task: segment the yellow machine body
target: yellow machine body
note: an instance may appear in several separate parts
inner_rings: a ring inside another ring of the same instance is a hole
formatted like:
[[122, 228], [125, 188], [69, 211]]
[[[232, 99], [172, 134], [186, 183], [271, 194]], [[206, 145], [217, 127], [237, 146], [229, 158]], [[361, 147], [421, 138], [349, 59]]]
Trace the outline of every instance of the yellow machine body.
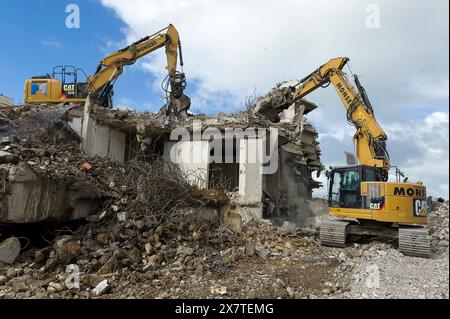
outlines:
[[[28, 79], [25, 84], [24, 93], [25, 99], [25, 103], [30, 104], [57, 104], [65, 102], [81, 103], [85, 103], [85, 98], [68, 98], [63, 92], [63, 88], [61, 83], [58, 79], [52, 78], [37, 78], [33, 79]], [[70, 90], [74, 90], [74, 86], [66, 86], [65, 91]]]
[[361, 194], [364, 208], [360, 209], [336, 207], [330, 207], [330, 214], [337, 217], [360, 219], [402, 224], [417, 225], [421, 225], [426, 224], [427, 211], [426, 208], [426, 189], [423, 185], [410, 183], [376, 182], [361, 182]]

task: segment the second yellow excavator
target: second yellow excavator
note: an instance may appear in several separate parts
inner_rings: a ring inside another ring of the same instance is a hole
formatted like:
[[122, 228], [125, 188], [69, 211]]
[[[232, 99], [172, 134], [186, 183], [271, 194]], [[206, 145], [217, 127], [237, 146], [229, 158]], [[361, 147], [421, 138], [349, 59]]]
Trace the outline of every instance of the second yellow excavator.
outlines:
[[[88, 95], [97, 103], [111, 108], [114, 83], [123, 72], [125, 66], [134, 64], [138, 60], [160, 48], [165, 47], [167, 59], [167, 66], [168, 74], [163, 88], [167, 94], [168, 113], [177, 113], [186, 112], [190, 105], [190, 100], [184, 93], [186, 82], [185, 73], [177, 71], [178, 57], [180, 61], [180, 66], [183, 67], [183, 61], [180, 37], [178, 32], [174, 26], [170, 24], [167, 28], [163, 29], [103, 58], [100, 62], [95, 73], [91, 76], [87, 76], [83, 70], [72, 66], [56, 66], [51, 75], [37, 76], [28, 79], [25, 84], [24, 101], [28, 104], [56, 104], [68, 102], [77, 103], [84, 103]], [[86, 82], [78, 82], [80, 72], [86, 77]]]
[[[388, 182], [388, 175], [391, 168], [389, 155], [386, 146], [387, 135], [376, 120], [373, 108], [367, 94], [358, 77], [352, 70], [346, 57], [333, 58], [296, 84], [283, 91], [285, 96], [265, 109], [266, 112], [281, 111], [320, 87], [325, 87], [332, 84], [345, 107], [348, 123], [356, 128], [354, 140], [358, 162], [349, 155], [348, 166], [331, 168], [327, 173], [329, 184], [328, 200], [330, 213], [334, 218], [322, 223], [320, 229], [320, 240], [323, 245], [344, 247], [348, 234], [367, 235], [380, 235], [398, 238], [399, 250], [406, 255], [429, 257], [431, 253], [430, 244], [430, 237], [426, 228], [426, 187], [420, 182], [408, 183], [406, 179], [401, 180], [403, 174], [396, 168], [396, 182]], [[342, 68], [349, 65], [356, 87], [352, 85]]]

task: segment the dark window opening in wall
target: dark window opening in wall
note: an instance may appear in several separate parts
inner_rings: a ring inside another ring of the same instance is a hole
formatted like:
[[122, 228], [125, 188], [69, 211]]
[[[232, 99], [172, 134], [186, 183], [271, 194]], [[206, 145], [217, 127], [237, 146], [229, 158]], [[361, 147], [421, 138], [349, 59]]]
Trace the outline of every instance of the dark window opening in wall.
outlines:
[[[223, 140], [221, 154], [221, 160], [210, 163], [208, 168], [209, 172], [209, 179], [208, 183], [210, 188], [221, 189], [231, 191], [239, 191], [239, 142], [237, 139], [233, 139], [233, 143], [230, 143], [231, 147], [227, 150], [225, 140]], [[216, 151], [213, 147], [210, 152], [210, 155], [213, 159], [216, 155], [219, 156]], [[229, 158], [232, 154], [232, 160], [226, 161], [226, 154]]]
[[126, 141], [126, 145], [125, 162], [130, 161], [136, 159], [142, 161], [150, 161], [156, 157], [154, 156], [162, 156], [164, 152], [165, 135], [159, 134], [150, 134], [145, 136], [140, 142], [135, 132], [131, 132], [127, 134]]

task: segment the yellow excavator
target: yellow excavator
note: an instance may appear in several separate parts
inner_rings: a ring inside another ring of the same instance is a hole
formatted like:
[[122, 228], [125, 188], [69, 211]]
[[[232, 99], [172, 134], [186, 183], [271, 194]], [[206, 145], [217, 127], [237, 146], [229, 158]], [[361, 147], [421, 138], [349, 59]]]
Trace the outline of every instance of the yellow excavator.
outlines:
[[[60, 66], [54, 67], [53, 72], [44, 76], [34, 76], [27, 80], [25, 86], [25, 103], [31, 104], [84, 103], [89, 95], [96, 103], [106, 107], [112, 107], [113, 84], [123, 72], [124, 66], [134, 64], [137, 60], [165, 46], [167, 61], [168, 74], [163, 84], [167, 99], [168, 112], [185, 112], [190, 106], [190, 100], [184, 93], [186, 82], [185, 73], [177, 71], [178, 60], [179, 56], [181, 69], [183, 65], [183, 61], [180, 37], [178, 32], [174, 26], [170, 24], [169, 26], [126, 47], [102, 59], [99, 64], [95, 73], [89, 77], [82, 69], [71, 66]], [[80, 72], [86, 77], [86, 82], [78, 82]]]
[[[396, 166], [396, 182], [388, 182], [388, 177], [391, 167], [386, 145], [387, 136], [377, 121], [367, 94], [358, 77], [351, 69], [348, 58], [340, 57], [332, 59], [307, 76], [298, 83], [284, 91], [286, 96], [278, 101], [286, 101], [270, 106], [280, 112], [317, 89], [332, 84], [345, 107], [347, 121], [357, 129], [353, 138], [356, 150], [358, 162], [352, 154], [347, 153], [347, 166], [330, 168], [327, 172], [329, 187], [328, 197], [330, 214], [333, 218], [322, 223], [320, 229], [321, 245], [340, 247], [345, 247], [348, 234], [398, 237], [399, 249], [405, 255], [424, 257], [431, 257], [430, 238], [426, 225], [426, 188], [421, 182], [409, 183], [402, 172]], [[348, 64], [356, 86], [356, 90], [342, 69]]]

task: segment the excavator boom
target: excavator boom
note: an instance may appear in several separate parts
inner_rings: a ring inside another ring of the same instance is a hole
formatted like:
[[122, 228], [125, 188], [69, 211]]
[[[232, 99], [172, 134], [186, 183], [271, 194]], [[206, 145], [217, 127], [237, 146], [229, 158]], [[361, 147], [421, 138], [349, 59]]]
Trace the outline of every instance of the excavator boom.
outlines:
[[[181, 46], [178, 32], [173, 25], [169, 25], [168, 27], [150, 36], [148, 36], [132, 44], [125, 48], [111, 54], [101, 60], [94, 75], [88, 78], [89, 88], [89, 94], [92, 96], [98, 96], [99, 101], [104, 103], [111, 90], [114, 82], [123, 72], [124, 66], [133, 64], [139, 59], [165, 46], [167, 59], [167, 68], [169, 72], [169, 77], [172, 90], [180, 91], [180, 88], [174, 87], [179, 82], [181, 76], [181, 82], [185, 81], [183, 73], [177, 73], [178, 50], [180, 53], [180, 64], [183, 65], [181, 53]], [[179, 96], [183, 92], [177, 92]]]
[[356, 151], [360, 164], [378, 168], [386, 181], [390, 166], [389, 156], [386, 150], [386, 145], [387, 135], [376, 120], [373, 109], [371, 105], [366, 92], [360, 83], [357, 76], [353, 75], [357, 89], [351, 84], [347, 76], [342, 70], [349, 60], [346, 56], [332, 59], [304, 78], [295, 86], [288, 90], [286, 94], [291, 95], [284, 99], [290, 103], [282, 105], [277, 105], [278, 111], [288, 108], [292, 103], [298, 101], [317, 89], [332, 84], [346, 109], [348, 122], [356, 128], [356, 132], [354, 136], [354, 140], [356, 147]]
[[358, 159], [360, 164], [380, 168], [387, 175], [390, 168], [390, 163], [388, 154], [386, 150], [386, 145], [387, 135], [376, 120], [373, 109], [371, 105], [366, 92], [360, 83], [357, 75], [353, 75], [357, 89], [351, 84], [347, 76], [342, 70], [349, 61], [347, 57], [338, 57], [331, 60], [302, 80], [294, 92], [294, 101], [298, 100], [320, 87], [327, 85], [331, 83], [334, 87], [346, 109], [348, 122], [354, 126], [357, 130], [354, 137]]

